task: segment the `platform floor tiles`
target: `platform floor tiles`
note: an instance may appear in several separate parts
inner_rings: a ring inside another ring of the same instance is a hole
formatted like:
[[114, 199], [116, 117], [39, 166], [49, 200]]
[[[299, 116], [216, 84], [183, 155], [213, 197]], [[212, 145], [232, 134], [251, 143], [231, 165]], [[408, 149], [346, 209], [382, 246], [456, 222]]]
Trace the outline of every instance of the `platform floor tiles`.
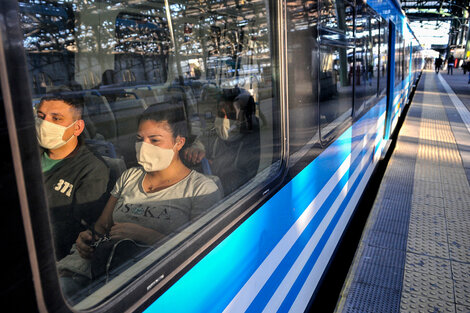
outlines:
[[[397, 144], [389, 163], [354, 260], [335, 312], [369, 312], [373, 313], [394, 312], [470, 312], [470, 186], [448, 115], [453, 109], [451, 100], [443, 87], [438, 75], [430, 71], [423, 73], [408, 114], [399, 134]], [[466, 135], [466, 144], [470, 146], [470, 134]]]

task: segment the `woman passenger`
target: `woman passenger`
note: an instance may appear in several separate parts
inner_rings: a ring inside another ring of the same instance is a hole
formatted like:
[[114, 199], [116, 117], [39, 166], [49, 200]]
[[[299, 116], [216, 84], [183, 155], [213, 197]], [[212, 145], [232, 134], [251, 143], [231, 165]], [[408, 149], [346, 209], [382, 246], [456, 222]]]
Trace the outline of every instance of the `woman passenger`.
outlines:
[[[186, 167], [178, 156], [185, 143], [187, 134], [187, 125], [182, 108], [162, 111], [156, 106], [151, 106], [141, 116], [137, 133], [136, 152], [138, 162], [141, 166], [131, 168], [125, 171], [118, 180], [102, 213], [95, 224], [94, 229], [97, 233], [108, 234], [113, 239], [132, 239], [139, 243], [150, 245], [170, 234], [200, 215], [221, 199], [222, 195], [214, 181], [197, 172]], [[91, 258], [94, 250], [89, 244], [98, 238], [93, 238], [90, 230], [81, 232], [77, 240], [77, 248], [81, 256], [85, 258]]]

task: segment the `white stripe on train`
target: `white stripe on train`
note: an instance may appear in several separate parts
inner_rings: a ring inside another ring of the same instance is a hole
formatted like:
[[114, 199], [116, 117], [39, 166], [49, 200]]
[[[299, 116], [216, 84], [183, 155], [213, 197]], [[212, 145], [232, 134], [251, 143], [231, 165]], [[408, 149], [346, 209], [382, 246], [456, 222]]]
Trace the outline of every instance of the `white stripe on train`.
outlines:
[[[380, 125], [371, 129], [362, 139], [363, 143], [362, 147], [359, 143], [353, 151], [345, 160], [334, 174], [302, 214], [278, 243], [225, 309], [224, 312], [244, 312], [249, 306], [286, 255], [290, 249], [302, 233], [341, 179], [358, 156], [369, 139], [371, 133], [379, 131]], [[385, 113], [377, 120], [381, 121], [385, 117]]]

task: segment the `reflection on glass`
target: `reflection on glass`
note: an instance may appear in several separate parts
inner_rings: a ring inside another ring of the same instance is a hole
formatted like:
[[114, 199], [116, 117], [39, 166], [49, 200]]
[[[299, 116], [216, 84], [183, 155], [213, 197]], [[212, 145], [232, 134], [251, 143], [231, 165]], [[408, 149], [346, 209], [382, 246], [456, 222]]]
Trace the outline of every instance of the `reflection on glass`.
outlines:
[[356, 20], [356, 58], [355, 81], [355, 114], [358, 115], [365, 109], [366, 103], [370, 97], [370, 90], [372, 86], [372, 75], [373, 71], [372, 64], [372, 49], [370, 19], [368, 12], [365, 6], [358, 6]]
[[378, 19], [362, 5], [357, 7], [356, 24], [356, 63], [355, 116], [359, 115], [366, 109], [376, 104], [378, 100], [380, 79], [380, 63], [383, 58], [379, 52], [380, 40], [380, 24]]
[[338, 19], [339, 21], [338, 15], [337, 4], [340, 10], [341, 8], [342, 1], [328, 0], [321, 0], [320, 3], [320, 21], [321, 25], [332, 28], [338, 28]]
[[345, 0], [320, 0], [320, 21], [321, 25], [330, 28], [347, 32], [352, 34], [353, 27], [354, 7], [349, 1]]
[[379, 95], [382, 96], [386, 94], [387, 84], [387, 77], [388, 55], [388, 23], [382, 19], [380, 23], [380, 59], [379, 63], [380, 67], [379, 76]]
[[321, 47], [320, 66], [320, 123], [323, 141], [328, 139], [332, 131], [351, 116], [352, 110], [353, 83], [355, 70], [353, 60], [353, 48], [332, 47], [324, 46]]
[[[277, 173], [279, 157], [278, 112], [273, 100], [272, 62], [268, 15], [265, 1], [257, 0], [228, 5], [224, 2], [204, 1], [180, 1], [165, 7], [164, 1], [37, 1], [19, 1], [20, 18], [37, 122], [38, 135], [43, 134], [41, 156], [47, 193], [62, 292], [77, 309], [88, 309], [111, 297], [199, 230], [222, 211]], [[66, 143], [60, 146], [46, 144], [52, 141], [50, 135], [63, 130]], [[86, 175], [95, 180], [92, 190], [84, 188]], [[310, 19], [316, 14], [316, 5], [307, 1]], [[73, 159], [77, 167], [60, 166]], [[99, 193], [92, 198], [100, 205], [91, 206], [92, 192]], [[69, 154], [63, 156], [64, 147], [73, 147]], [[67, 243], [60, 240], [66, 231]], [[87, 158], [76, 158], [88, 151]], [[57, 216], [55, 207], [63, 210]], [[165, 176], [170, 168], [173, 175]]]
[[396, 29], [396, 34], [395, 41], [396, 39], [395, 52], [395, 86], [396, 86], [402, 82], [403, 68], [403, 37], [399, 31], [400, 30]]
[[[287, 25], [288, 29], [287, 38], [288, 73], [289, 121], [289, 151], [291, 155], [290, 161], [290, 165], [294, 167], [296, 160], [301, 158], [319, 141], [318, 132], [318, 62], [318, 45], [316, 41], [316, 35], [318, 19], [318, 3], [315, 1], [305, 1], [289, 0], [287, 3]], [[294, 175], [302, 168], [296, 168]]]
[[[371, 20], [371, 43], [372, 47], [371, 60], [371, 82], [370, 97], [378, 97], [379, 80], [380, 78], [379, 74], [380, 68], [380, 53], [379, 49], [380, 43], [380, 24], [377, 18], [373, 17]], [[375, 104], [376, 100], [375, 100], [369, 105]]]

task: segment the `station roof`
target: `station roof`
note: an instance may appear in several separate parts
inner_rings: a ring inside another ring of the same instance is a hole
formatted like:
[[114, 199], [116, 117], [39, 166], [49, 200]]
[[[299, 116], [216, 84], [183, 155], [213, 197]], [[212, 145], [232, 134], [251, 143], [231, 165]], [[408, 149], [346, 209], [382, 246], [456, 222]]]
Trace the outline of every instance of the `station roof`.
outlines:
[[401, 0], [401, 5], [407, 16], [410, 21], [418, 21], [423, 20], [427, 21], [438, 20], [448, 20], [468, 18], [469, 0], [430, 0], [432, 1], [424, 0], [417, 0], [413, 1], [405, 0]]
[[[448, 31], [449, 37], [448, 45], [444, 45], [444, 47], [453, 47], [465, 44], [464, 40], [464, 36], [468, 29], [469, 23], [469, 10], [470, 0], [413, 0], [400, 0], [401, 6], [411, 24], [416, 24], [417, 23], [423, 27], [423, 24], [430, 25], [429, 22], [436, 22], [435, 30], [440, 29]], [[444, 38], [441, 30], [439, 35], [434, 35], [434, 39]], [[445, 51], [448, 48], [439, 48], [435, 43], [433, 49]], [[441, 27], [447, 24], [447, 27]]]

